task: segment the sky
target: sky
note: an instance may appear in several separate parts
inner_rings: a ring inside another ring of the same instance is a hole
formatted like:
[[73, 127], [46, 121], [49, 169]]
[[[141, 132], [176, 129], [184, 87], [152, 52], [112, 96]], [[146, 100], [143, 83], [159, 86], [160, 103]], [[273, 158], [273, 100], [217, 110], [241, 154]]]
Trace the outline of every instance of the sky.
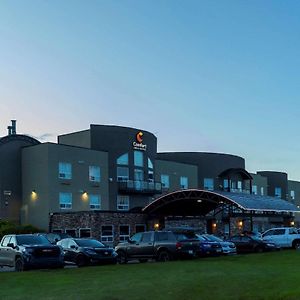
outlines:
[[0, 136], [5, 136], [11, 119], [17, 119], [17, 133], [31, 135], [43, 141], [55, 142], [58, 135], [87, 129], [92, 124], [103, 124], [127, 126], [149, 131], [155, 134], [158, 139], [158, 151], [202, 151], [234, 154], [245, 158], [247, 171], [269, 170], [287, 172], [290, 180], [300, 180], [300, 141], [299, 137], [300, 95], [300, 1], [258, 0], [245, 1], [185, 0], [80, 0], [0, 0]]

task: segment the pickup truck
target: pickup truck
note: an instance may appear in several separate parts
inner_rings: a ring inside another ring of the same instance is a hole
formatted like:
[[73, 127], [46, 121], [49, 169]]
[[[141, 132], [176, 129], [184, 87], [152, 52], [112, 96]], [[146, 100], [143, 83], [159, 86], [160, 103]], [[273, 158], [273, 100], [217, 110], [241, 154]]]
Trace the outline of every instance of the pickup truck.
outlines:
[[158, 261], [167, 261], [182, 257], [194, 257], [199, 256], [201, 250], [200, 247], [200, 242], [195, 235], [195, 237], [190, 236], [183, 233], [179, 233], [170, 231], [150, 231], [146, 232], [141, 232], [134, 234], [126, 243], [119, 243], [115, 248], [116, 253], [117, 251], [119, 263], [123, 264], [130, 260], [137, 259], [141, 262], [145, 262], [149, 259], [154, 259]]
[[283, 248], [289, 248], [300, 249], [300, 235], [295, 227], [281, 227], [279, 228], [273, 228], [266, 231], [262, 234], [262, 239], [265, 241], [273, 243]]
[[16, 271], [21, 271], [32, 268], [53, 267], [60, 268], [64, 267], [63, 251], [60, 247], [56, 245], [52, 245], [45, 237], [31, 234], [27, 234], [17, 235], [13, 234], [11, 235], [5, 235], [2, 239], [0, 245], [0, 267], [6, 266], [15, 268]]

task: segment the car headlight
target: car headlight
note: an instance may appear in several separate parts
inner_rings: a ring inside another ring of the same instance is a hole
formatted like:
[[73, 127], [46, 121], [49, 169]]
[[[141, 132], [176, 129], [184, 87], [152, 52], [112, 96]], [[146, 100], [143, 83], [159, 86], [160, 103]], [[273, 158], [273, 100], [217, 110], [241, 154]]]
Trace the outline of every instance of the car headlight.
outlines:
[[270, 243], [267, 243], [267, 246], [272, 247], [276, 246], [275, 245]]
[[97, 253], [95, 251], [91, 250], [86, 250], [86, 253], [90, 255], [96, 255]]
[[25, 248], [21, 251], [25, 254], [28, 255], [32, 254], [34, 250], [30, 248]]

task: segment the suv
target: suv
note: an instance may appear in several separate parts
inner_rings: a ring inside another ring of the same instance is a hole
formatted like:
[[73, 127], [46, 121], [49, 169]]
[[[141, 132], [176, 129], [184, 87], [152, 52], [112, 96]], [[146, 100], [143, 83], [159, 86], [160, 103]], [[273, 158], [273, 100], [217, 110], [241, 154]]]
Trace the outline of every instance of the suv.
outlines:
[[199, 240], [195, 237], [191, 237], [187, 234], [168, 231], [151, 231], [147, 232], [140, 232], [133, 235], [127, 242], [118, 244], [115, 248], [118, 255], [119, 263], [126, 263], [128, 260], [137, 259], [141, 262], [145, 262], [149, 259], [155, 259], [158, 261], [166, 261], [181, 257], [194, 257], [198, 255], [199, 249]]
[[58, 246], [49, 244], [51, 243], [44, 237], [31, 234], [14, 235], [6, 235], [2, 238], [0, 248], [0, 266], [14, 267], [16, 271], [21, 271], [32, 268], [50, 267], [54, 267], [59, 268], [64, 266], [63, 253], [62, 249]]
[[278, 228], [273, 228], [268, 230], [264, 232], [262, 236], [264, 241], [275, 243], [277, 245], [284, 248], [289, 248], [300, 249], [300, 234], [299, 234], [297, 229], [293, 227], [280, 227]]

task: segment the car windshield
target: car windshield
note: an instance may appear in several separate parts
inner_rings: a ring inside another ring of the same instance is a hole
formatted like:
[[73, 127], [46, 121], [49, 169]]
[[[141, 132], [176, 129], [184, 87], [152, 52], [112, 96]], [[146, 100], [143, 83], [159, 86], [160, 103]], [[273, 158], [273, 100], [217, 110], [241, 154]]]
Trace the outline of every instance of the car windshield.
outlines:
[[78, 246], [83, 247], [91, 247], [95, 248], [95, 247], [99, 248], [99, 247], [101, 248], [106, 246], [100, 242], [96, 240], [90, 239], [75, 239], [74, 241], [76, 242]]
[[18, 235], [20, 236], [16, 236], [17, 244], [18, 245], [50, 245], [51, 243], [43, 236], [25, 235]]
[[223, 240], [222, 239], [217, 237], [213, 235], [205, 235], [203, 236], [209, 240], [209, 241], [218, 242], [223, 242]]
[[202, 241], [209, 241], [206, 237], [199, 235], [197, 235], [197, 238]]

